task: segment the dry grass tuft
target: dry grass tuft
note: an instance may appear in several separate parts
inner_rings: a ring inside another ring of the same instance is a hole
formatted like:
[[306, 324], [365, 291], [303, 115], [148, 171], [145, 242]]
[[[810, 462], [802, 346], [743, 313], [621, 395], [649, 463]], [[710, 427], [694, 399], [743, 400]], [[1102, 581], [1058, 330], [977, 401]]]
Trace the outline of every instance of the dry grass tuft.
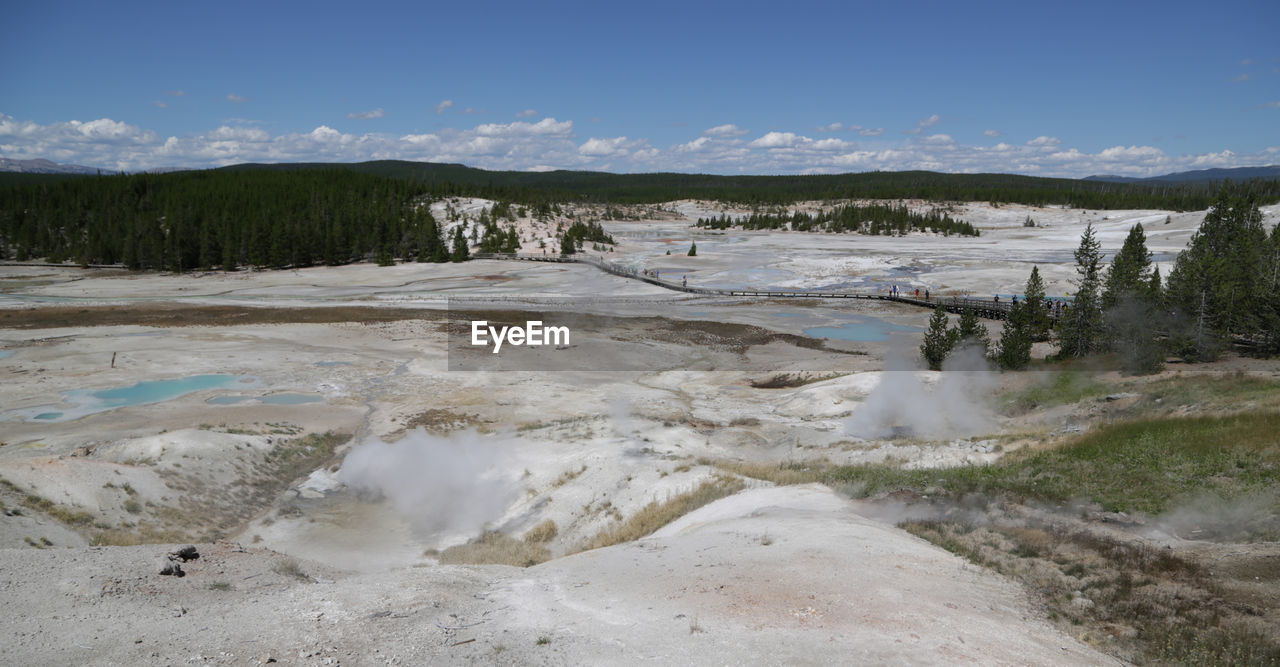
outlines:
[[696, 489], [676, 496], [662, 503], [652, 502], [620, 525], [603, 531], [579, 547], [580, 551], [594, 549], [632, 541], [646, 536], [678, 518], [713, 501], [729, 496], [741, 490], [745, 485], [740, 479], [725, 477], [718, 478], [704, 482]]
[[495, 531], [489, 531], [469, 543], [450, 547], [441, 552], [438, 557], [441, 564], [498, 564], [522, 567], [528, 567], [544, 562], [550, 558], [550, 552], [544, 545], [521, 541]]
[[826, 461], [804, 462], [758, 463], [751, 462], [698, 460], [700, 464], [714, 466], [722, 470], [739, 476], [768, 481], [778, 485], [787, 485], [804, 484], [824, 481], [830, 464]]
[[542, 544], [548, 542], [556, 537], [558, 533], [558, 528], [553, 520], [547, 519], [536, 525], [526, 532], [523, 538], [524, 542], [530, 544]]

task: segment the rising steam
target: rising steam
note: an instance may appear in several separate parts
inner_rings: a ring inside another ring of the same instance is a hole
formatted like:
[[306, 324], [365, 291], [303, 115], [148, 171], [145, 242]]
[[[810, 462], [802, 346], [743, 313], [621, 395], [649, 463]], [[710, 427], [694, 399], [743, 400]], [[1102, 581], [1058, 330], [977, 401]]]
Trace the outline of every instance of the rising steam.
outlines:
[[358, 446], [348, 454], [338, 474], [338, 480], [360, 494], [384, 499], [424, 537], [442, 540], [473, 537], [483, 531], [488, 523], [499, 518], [515, 498], [516, 485], [503, 464], [514, 449], [514, 442], [508, 438], [483, 436], [472, 431], [458, 432], [447, 437], [433, 436], [420, 427], [393, 444], [373, 439]]
[[890, 350], [886, 357], [886, 364], [879, 383], [845, 422], [845, 432], [861, 439], [880, 439], [902, 436], [930, 439], [953, 439], [985, 434], [995, 429], [995, 418], [987, 402], [998, 383], [980, 349], [962, 346], [948, 356], [940, 373], [918, 370], [918, 365], [900, 350]]

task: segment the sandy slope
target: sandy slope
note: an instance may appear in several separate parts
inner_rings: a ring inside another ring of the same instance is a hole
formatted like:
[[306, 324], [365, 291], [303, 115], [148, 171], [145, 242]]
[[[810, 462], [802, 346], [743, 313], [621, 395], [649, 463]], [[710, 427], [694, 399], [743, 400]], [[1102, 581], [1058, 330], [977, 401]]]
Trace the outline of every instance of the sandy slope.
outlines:
[[[1100, 664], [1109, 660], [1038, 621], [1015, 586], [901, 531], [853, 513], [851, 504], [822, 486], [754, 489], [706, 506], [642, 541], [575, 555], [523, 570], [498, 566], [438, 567], [349, 575], [309, 562], [301, 567], [318, 582], [302, 582], [272, 570], [282, 555], [221, 545], [201, 547], [206, 556], [188, 565], [185, 579], [156, 576], [153, 564], [165, 547], [54, 550], [0, 550], [0, 590], [12, 611], [0, 619], [0, 661], [9, 664], [68, 663], [88, 664], [205, 662], [240, 664], [275, 659], [285, 664], [564, 663], [612, 664], [693, 662], [724, 663]], [[210, 589], [218, 581], [233, 590]]]

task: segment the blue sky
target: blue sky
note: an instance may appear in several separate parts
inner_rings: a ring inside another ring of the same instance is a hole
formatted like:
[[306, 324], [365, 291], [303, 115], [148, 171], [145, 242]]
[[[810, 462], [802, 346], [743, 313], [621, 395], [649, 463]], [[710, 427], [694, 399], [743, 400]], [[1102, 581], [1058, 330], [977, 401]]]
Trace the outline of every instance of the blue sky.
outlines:
[[730, 173], [821, 173], [915, 168], [1079, 176], [1100, 173], [1150, 175], [1187, 169], [1280, 163], [1280, 2], [1261, 0], [1213, 4], [1172, 2], [972, 3], [651, 2], [647, 3], [104, 3], [24, 2], [6, 8], [0, 55], [0, 157], [37, 158], [115, 169], [215, 166], [246, 161], [353, 161], [388, 158], [456, 162], [492, 169], [580, 169]]

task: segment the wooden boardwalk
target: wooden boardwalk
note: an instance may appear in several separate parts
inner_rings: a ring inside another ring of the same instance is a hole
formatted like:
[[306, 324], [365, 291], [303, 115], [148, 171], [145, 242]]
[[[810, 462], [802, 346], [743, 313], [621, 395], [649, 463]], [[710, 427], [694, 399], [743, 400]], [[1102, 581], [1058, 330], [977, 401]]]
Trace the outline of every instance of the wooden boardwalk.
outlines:
[[644, 282], [667, 289], [694, 294], [737, 297], [838, 299], [857, 299], [889, 301], [933, 309], [940, 306], [949, 312], [958, 314], [969, 308], [979, 317], [996, 320], [1005, 320], [1013, 306], [1011, 302], [957, 297], [942, 297], [934, 296], [928, 299], [909, 296], [867, 292], [830, 292], [799, 290], [763, 290], [706, 288], [685, 285], [679, 282], [673, 282], [623, 268], [589, 255], [548, 255], [528, 254], [476, 253], [471, 258], [539, 262], [588, 264], [612, 274]]

